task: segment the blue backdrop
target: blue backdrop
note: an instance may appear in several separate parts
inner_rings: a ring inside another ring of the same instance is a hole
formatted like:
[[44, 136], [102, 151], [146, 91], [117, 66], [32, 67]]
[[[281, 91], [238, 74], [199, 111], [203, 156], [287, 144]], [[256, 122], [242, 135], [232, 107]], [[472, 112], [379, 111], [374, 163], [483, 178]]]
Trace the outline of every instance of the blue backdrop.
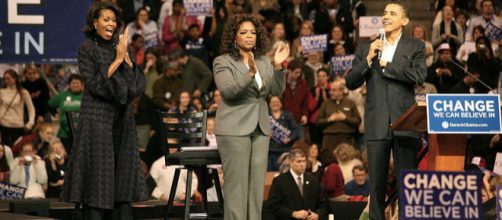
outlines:
[[[79, 44], [85, 39], [82, 29], [86, 21], [87, 14], [91, 1], [89, 0], [42, 0], [37, 4], [27, 4], [22, 2], [35, 0], [4, 0], [0, 2], [0, 63], [75, 63]], [[34, 17], [23, 19], [25, 15], [39, 17]]]

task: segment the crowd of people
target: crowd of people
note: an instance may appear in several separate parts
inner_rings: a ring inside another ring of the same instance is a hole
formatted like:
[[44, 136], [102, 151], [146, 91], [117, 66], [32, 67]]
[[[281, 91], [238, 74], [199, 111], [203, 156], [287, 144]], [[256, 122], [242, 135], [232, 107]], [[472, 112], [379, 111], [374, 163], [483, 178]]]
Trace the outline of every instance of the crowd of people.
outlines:
[[[182, 0], [169, 0], [156, 2], [119, 0], [117, 4], [124, 10], [123, 20], [128, 28], [130, 42], [128, 50], [133, 62], [143, 70], [146, 82], [145, 93], [132, 101], [141, 163], [152, 197], [165, 201], [169, 191], [173, 170], [162, 164], [165, 149], [161, 149], [160, 120], [154, 112], [158, 109], [180, 113], [207, 110], [210, 116], [207, 130], [210, 145], [216, 145], [213, 126], [219, 122], [214, 117], [222, 99], [213, 76], [213, 59], [220, 55], [221, 38], [225, 24], [236, 14], [250, 14], [260, 20], [267, 32], [269, 43], [265, 54], [272, 59], [276, 48], [285, 43], [291, 45], [290, 57], [285, 61], [286, 87], [282, 95], [268, 97], [269, 118], [271, 129], [267, 171], [286, 173], [290, 170], [291, 159], [296, 159], [296, 153], [290, 153], [290, 149], [301, 149], [306, 159], [306, 170], [321, 184], [328, 198], [338, 201], [353, 200], [366, 200], [369, 194], [364, 122], [366, 89], [365, 85], [350, 92], [345, 85], [345, 78], [348, 72], [337, 72], [332, 69], [331, 57], [353, 54], [359, 41], [357, 28], [360, 16], [367, 15], [364, 1], [332, 0], [301, 1], [297, 0], [215, 0], [209, 16], [189, 16]], [[15, 70], [9, 69], [3, 73], [3, 86], [0, 90], [0, 180], [27, 188], [25, 198], [43, 198], [58, 197], [62, 189], [68, 156], [72, 153], [71, 133], [64, 111], [79, 111], [84, 82], [73, 65], [29, 65]], [[436, 0], [432, 4], [437, 12], [430, 29], [420, 25], [409, 27], [405, 33], [424, 42], [427, 71], [426, 82], [417, 86], [417, 93], [498, 93], [501, 87], [500, 75], [502, 55], [502, 18], [501, 1], [495, 0], [459, 1], [451, 0]], [[491, 135], [476, 134], [469, 138], [466, 155], [466, 164], [470, 164], [471, 159], [478, 157], [485, 161], [484, 168], [493, 170], [496, 152], [502, 152], [502, 143], [499, 134]], [[314, 34], [328, 34], [327, 52], [304, 52], [300, 38]], [[176, 200], [182, 200], [186, 196], [184, 183], [180, 180]], [[200, 186], [197, 191], [197, 181], [193, 181], [191, 196], [200, 200]]]

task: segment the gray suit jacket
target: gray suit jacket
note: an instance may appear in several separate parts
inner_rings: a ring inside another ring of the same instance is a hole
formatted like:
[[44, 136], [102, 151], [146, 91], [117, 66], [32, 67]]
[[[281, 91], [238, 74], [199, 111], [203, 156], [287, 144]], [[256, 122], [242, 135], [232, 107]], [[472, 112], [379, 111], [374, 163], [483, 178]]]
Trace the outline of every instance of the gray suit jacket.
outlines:
[[[409, 107], [415, 103], [414, 94], [414, 85], [423, 83], [427, 75], [425, 60], [425, 46], [423, 42], [413, 38], [402, 36], [397, 46], [392, 62], [388, 63], [383, 72], [375, 58], [369, 67], [366, 57], [369, 49], [369, 43], [362, 44], [357, 48], [352, 68], [349, 72], [346, 79], [346, 86], [352, 90], [357, 88], [366, 82], [367, 86], [367, 93], [365, 105], [365, 140], [382, 140], [387, 136], [390, 124], [402, 115]], [[395, 135], [418, 137], [418, 133], [412, 132], [394, 132]]]
[[213, 66], [215, 82], [222, 95], [222, 100], [219, 105], [216, 113], [215, 130], [215, 135], [241, 136], [248, 135], [255, 130], [258, 124], [263, 134], [270, 135], [269, 111], [267, 105], [267, 97], [270, 95], [280, 96], [285, 88], [285, 75], [284, 71], [275, 72], [269, 58], [265, 56], [259, 56], [255, 57], [255, 62], [263, 83], [260, 91], [254, 78], [247, 77], [248, 69], [241, 59], [236, 60], [227, 54], [216, 57], [214, 61]]

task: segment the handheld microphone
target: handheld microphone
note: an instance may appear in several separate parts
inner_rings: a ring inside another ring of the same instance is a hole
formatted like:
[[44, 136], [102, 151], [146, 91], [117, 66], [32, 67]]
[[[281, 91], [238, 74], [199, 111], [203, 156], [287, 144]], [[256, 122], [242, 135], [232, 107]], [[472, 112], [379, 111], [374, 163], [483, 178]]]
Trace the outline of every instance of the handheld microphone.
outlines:
[[462, 70], [463, 70], [464, 73], [472, 77], [482, 84], [485, 88], [489, 89], [489, 91], [490, 91], [494, 90], [483, 81], [481, 80], [473, 74], [470, 72], [465, 68], [456, 62], [454, 59], [450, 58], [449, 62], [450, 60], [451, 62]]
[[[378, 38], [383, 41], [385, 36], [385, 30], [382, 28], [380, 28], [379, 31]], [[377, 50], [377, 59], [380, 60], [382, 56], [382, 50]]]

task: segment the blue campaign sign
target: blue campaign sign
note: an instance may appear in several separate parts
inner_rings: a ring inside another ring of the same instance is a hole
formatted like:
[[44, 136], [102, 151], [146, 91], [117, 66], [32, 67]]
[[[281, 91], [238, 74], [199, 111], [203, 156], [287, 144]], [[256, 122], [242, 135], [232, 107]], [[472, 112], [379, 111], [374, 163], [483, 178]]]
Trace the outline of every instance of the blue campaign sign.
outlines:
[[320, 35], [314, 35], [304, 36], [300, 38], [301, 44], [304, 53], [312, 52], [325, 51], [327, 50], [327, 45], [328, 41], [327, 40], [327, 34], [322, 34]]
[[427, 111], [428, 133], [456, 133], [460, 134], [483, 133], [501, 133], [499, 94], [427, 94], [426, 98], [427, 106]]
[[355, 56], [353, 54], [351, 55], [333, 56], [331, 60], [332, 73], [330, 73], [334, 76], [345, 73], [345, 71], [346, 71], [352, 68], [352, 62]]
[[4, 182], [0, 182], [0, 200], [22, 199], [24, 198], [24, 193], [25, 195], [26, 188], [17, 186], [9, 183]]
[[444, 220], [457, 219], [482, 219], [483, 215], [482, 209], [481, 182], [481, 177], [478, 173], [460, 172], [441, 172], [433, 171], [405, 170], [401, 173], [400, 185], [401, 189], [399, 197], [399, 201], [403, 210], [399, 210], [400, 219], [408, 220], [419, 220], [440, 219]]
[[75, 63], [77, 55], [78, 47], [85, 37], [82, 30], [86, 22], [86, 18], [89, 7], [92, 1], [88, 0], [52, 0], [48, 1], [36, 0], [4, 0], [0, 2], [0, 63], [25, 63], [29, 62], [40, 63]]

